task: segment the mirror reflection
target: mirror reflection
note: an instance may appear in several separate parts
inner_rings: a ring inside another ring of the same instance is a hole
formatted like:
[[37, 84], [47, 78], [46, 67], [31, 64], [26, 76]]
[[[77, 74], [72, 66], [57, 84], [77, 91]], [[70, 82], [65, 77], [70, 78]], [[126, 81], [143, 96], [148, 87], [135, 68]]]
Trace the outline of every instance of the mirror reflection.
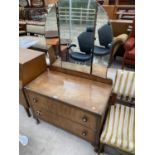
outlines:
[[60, 43], [60, 47], [62, 64], [62, 68], [66, 68], [76, 70], [78, 71], [90, 73], [91, 64], [92, 62], [94, 43], [94, 30], [96, 19], [96, 17], [97, 5], [95, 0], [84, 0], [86, 1], [80, 0], [60, 0], [58, 3], [58, 23], [59, 27]]
[[46, 45], [50, 47], [49, 48], [48, 53], [51, 65], [61, 67], [61, 57], [59, 53], [59, 39], [58, 28], [56, 12], [56, 4], [50, 4], [50, 10], [47, 12], [49, 12], [47, 17], [46, 18], [46, 25], [45, 29], [46, 29], [45, 35], [46, 41]]
[[110, 57], [111, 56], [112, 42], [113, 36], [111, 22], [110, 24], [109, 19], [102, 5], [98, 5], [97, 17], [96, 22], [95, 40], [94, 51], [93, 59], [92, 70], [92, 74], [103, 77], [107, 76], [106, 75], [106, 70], [108, 66]]

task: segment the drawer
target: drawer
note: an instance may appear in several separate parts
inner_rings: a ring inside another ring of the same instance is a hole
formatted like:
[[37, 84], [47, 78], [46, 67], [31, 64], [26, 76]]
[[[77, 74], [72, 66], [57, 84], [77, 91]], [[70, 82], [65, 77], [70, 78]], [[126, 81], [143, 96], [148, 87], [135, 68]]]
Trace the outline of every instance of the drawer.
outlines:
[[65, 118], [57, 115], [53, 113], [50, 113], [42, 109], [37, 108], [34, 112], [37, 116], [39, 118], [45, 121], [55, 125], [72, 133], [92, 143], [96, 142], [95, 141], [95, 139], [96, 135], [95, 137], [96, 132], [94, 132], [90, 129], [72, 121]]
[[57, 100], [51, 98], [45, 97], [36, 93], [29, 91], [28, 91], [30, 102], [30, 103], [34, 110], [36, 110], [38, 108], [43, 109], [56, 114], [58, 115], [66, 118], [81, 124], [87, 127], [93, 129], [91, 130], [96, 130], [97, 126], [97, 121], [98, 117], [96, 115], [89, 112], [84, 111], [78, 108], [68, 105], [64, 103], [60, 102]]

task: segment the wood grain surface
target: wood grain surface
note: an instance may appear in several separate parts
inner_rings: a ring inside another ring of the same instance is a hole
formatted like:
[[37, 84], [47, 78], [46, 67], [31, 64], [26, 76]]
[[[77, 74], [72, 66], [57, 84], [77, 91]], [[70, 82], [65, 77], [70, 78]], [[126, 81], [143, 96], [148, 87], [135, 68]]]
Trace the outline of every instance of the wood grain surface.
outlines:
[[106, 109], [111, 92], [112, 88], [112, 85], [94, 81], [74, 76], [55, 71], [46, 71], [30, 83], [25, 87], [27, 89], [35, 92], [66, 103], [71, 105], [88, 111], [96, 114], [100, 114], [104, 113], [105, 109]]

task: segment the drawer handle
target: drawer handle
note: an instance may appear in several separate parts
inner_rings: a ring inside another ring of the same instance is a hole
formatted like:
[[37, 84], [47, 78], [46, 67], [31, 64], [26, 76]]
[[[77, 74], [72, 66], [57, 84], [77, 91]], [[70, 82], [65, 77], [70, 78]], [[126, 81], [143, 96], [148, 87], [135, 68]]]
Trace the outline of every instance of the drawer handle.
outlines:
[[39, 101], [35, 98], [33, 98], [33, 102], [36, 103]]
[[87, 122], [88, 120], [86, 116], [85, 115], [82, 119], [83, 122]]
[[83, 131], [82, 134], [82, 136], [87, 136], [87, 131]]
[[41, 114], [41, 112], [40, 111], [36, 111], [36, 113], [39, 117]]

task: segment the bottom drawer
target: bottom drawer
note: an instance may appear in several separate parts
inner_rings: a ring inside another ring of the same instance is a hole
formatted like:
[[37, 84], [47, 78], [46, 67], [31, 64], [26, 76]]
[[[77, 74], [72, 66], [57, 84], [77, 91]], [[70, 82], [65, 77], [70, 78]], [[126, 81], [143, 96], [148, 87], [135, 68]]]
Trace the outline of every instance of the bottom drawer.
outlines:
[[42, 110], [37, 110], [39, 111], [34, 111], [38, 118], [39, 118], [50, 123], [55, 125], [68, 131], [88, 141], [93, 143], [94, 141], [95, 143], [95, 133], [97, 132], [94, 132], [88, 128], [81, 125], [73, 122], [70, 120], [64, 118], [60, 116], [58, 116], [52, 113], [47, 112]]

